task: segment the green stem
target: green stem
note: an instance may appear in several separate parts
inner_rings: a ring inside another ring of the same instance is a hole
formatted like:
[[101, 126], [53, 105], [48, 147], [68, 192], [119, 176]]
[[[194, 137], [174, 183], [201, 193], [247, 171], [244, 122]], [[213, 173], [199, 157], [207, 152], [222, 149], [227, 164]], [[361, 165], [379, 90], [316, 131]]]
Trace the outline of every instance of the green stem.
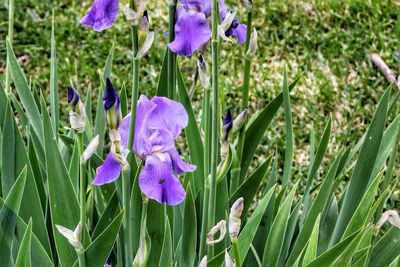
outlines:
[[[207, 178], [210, 172], [210, 143], [211, 139], [210, 110], [210, 88], [205, 88], [204, 91], [204, 118], [203, 116], [204, 122], [205, 141], [204, 148], [204, 182], [207, 183]], [[208, 222], [208, 218], [207, 214], [208, 210], [209, 194], [209, 187], [205, 185], [204, 188], [202, 208], [202, 220], [200, 246], [199, 255], [200, 260], [206, 253], [206, 238]]]
[[76, 253], [78, 254], [78, 259], [79, 267], [86, 267], [86, 264], [85, 255], [84, 251]]
[[[8, 39], [10, 43], [11, 47], [13, 45], [14, 25], [14, 0], [9, 0], [9, 6], [8, 33]], [[7, 62], [6, 75], [5, 90], [7, 95], [9, 95], [11, 91], [11, 87], [10, 89], [11, 83], [11, 74], [9, 66], [9, 58], [7, 54]]]
[[[241, 107], [242, 111], [248, 107], [249, 92], [250, 74], [251, 61], [251, 57], [245, 56], [244, 80], [242, 91], [242, 103]], [[245, 127], [242, 127], [239, 133], [237, 148], [237, 153], [239, 164], [241, 164], [243, 155], [244, 146], [245, 132]], [[252, 21], [252, 12], [253, 11], [249, 10], [247, 18], [247, 30], [246, 37], [245, 54], [249, 47], [251, 33]], [[240, 185], [241, 172], [239, 170], [233, 177], [234, 184]]]
[[130, 217], [131, 212], [130, 201], [130, 169], [129, 169], [122, 171], [122, 201], [125, 212], [123, 223], [124, 228], [125, 258], [125, 262], [126, 266], [133, 262], [132, 231], [132, 229]]
[[[218, 7], [218, 0], [212, 0], [211, 12], [212, 14], [212, 38], [211, 42], [212, 54], [212, 95], [213, 99], [212, 106], [212, 112], [211, 127], [212, 131], [211, 148], [211, 170], [210, 189], [208, 213], [208, 229], [210, 229], [214, 226], [215, 222], [216, 199], [217, 181], [216, 182], [218, 160], [219, 158], [218, 147], [219, 139], [218, 124], [219, 118], [218, 114], [219, 102], [218, 77], [218, 41], [217, 28], [219, 20]], [[209, 258], [213, 258], [214, 254], [213, 246], [209, 246], [208, 254]]]
[[[85, 237], [86, 229], [86, 190], [87, 186], [86, 184], [85, 169], [85, 165], [84, 163], [80, 163], [80, 169], [79, 167], [80, 175], [80, 221], [82, 229], [81, 234], [81, 243], [85, 248], [86, 240], [86, 235]], [[81, 156], [84, 151], [83, 136], [82, 132], [78, 134], [78, 139], [79, 155]], [[82, 267], [86, 266], [85, 259], [84, 251], [80, 252], [78, 252], [79, 262], [79, 266]]]
[[[173, 99], [175, 99], [176, 95], [176, 54], [174, 53], [168, 48], [168, 98]], [[175, 19], [176, 6], [177, 4], [176, 0], [172, 0], [168, 5], [169, 15], [169, 29], [168, 42], [170, 43], [174, 41], [175, 35], [174, 33]]]
[[241, 267], [241, 262], [239, 246], [238, 239], [233, 239], [231, 240], [234, 253], [235, 261], [235, 267]]

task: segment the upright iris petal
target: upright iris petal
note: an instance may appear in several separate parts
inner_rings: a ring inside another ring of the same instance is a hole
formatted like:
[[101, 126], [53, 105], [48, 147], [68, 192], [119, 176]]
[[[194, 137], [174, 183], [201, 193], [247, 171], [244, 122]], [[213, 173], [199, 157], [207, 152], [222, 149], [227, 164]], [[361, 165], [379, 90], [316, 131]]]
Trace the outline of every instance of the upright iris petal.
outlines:
[[[176, 175], [182, 173], [195, 171], [196, 166], [189, 164], [182, 160], [174, 143], [184, 128], [187, 127], [188, 117], [184, 107], [179, 103], [168, 99], [164, 97], [155, 97], [150, 100], [145, 96], [141, 95], [138, 101], [137, 112], [137, 116], [135, 124], [134, 143], [133, 149], [138, 156], [146, 162], [139, 176], [139, 186], [142, 192], [148, 197], [157, 201], [162, 204], [177, 205], [183, 201], [185, 197], [185, 192], [183, 187]], [[121, 167], [111, 152], [107, 157], [103, 165], [97, 169], [95, 178], [93, 184], [98, 185], [109, 183], [116, 180], [120, 175]], [[121, 137], [121, 145], [126, 147], [128, 138], [130, 117], [129, 115], [121, 121], [118, 131]]]
[[87, 13], [79, 22], [84, 26], [89, 27], [96, 31], [101, 31], [108, 28], [112, 27], [117, 17], [118, 13], [118, 6], [119, 0], [95, 0]]
[[211, 37], [211, 31], [204, 13], [191, 10], [187, 10], [184, 8], [182, 8], [177, 11], [177, 21], [175, 25], [175, 40], [168, 45], [171, 50], [176, 53], [182, 56], [190, 56], [198, 49], [209, 41]]

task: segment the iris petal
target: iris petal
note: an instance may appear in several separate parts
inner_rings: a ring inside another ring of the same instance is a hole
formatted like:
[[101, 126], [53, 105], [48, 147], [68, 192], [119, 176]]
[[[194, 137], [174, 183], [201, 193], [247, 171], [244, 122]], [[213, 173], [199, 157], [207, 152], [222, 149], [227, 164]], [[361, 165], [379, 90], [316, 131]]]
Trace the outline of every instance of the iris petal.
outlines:
[[106, 158], [103, 164], [96, 169], [96, 176], [92, 183], [95, 185], [101, 185], [113, 182], [119, 178], [121, 170], [121, 166], [120, 165], [114, 158], [112, 153], [110, 152]]
[[148, 120], [148, 127], [152, 129], [165, 129], [171, 132], [174, 139], [178, 137], [183, 129], [187, 127], [188, 123], [188, 116], [186, 111], [182, 104], [164, 97], [153, 97], [152, 102], [157, 106], [152, 110]]
[[177, 17], [177, 21], [175, 25], [175, 40], [168, 45], [171, 50], [176, 53], [182, 56], [190, 56], [198, 49], [209, 41], [211, 37], [211, 31], [206, 18], [205, 14], [201, 12], [194, 12], [190, 10], [185, 10], [185, 8], [178, 9]]
[[112, 27], [117, 17], [118, 13], [118, 0], [94, 0], [94, 1], [88, 12], [80, 21], [83, 26], [89, 27], [96, 31], [101, 31], [108, 28]]
[[183, 160], [182, 159], [179, 154], [175, 147], [169, 151], [168, 152], [170, 156], [172, 161], [172, 165], [174, 170], [176, 174], [181, 174], [187, 172], [193, 172], [196, 170], [196, 166], [188, 163]]
[[[158, 156], [150, 155], [146, 157], [145, 165], [141, 172], [139, 176], [139, 186], [141, 190], [148, 198], [153, 199], [162, 204], [166, 203], [168, 205], [172, 206], [180, 204], [184, 200], [185, 196], [185, 192], [183, 187], [178, 178], [174, 176], [171, 170], [171, 163], [170, 159], [163, 159], [163, 162]], [[169, 154], [164, 154], [167, 156]]]
[[238, 38], [238, 43], [243, 44], [246, 42], [247, 26], [239, 23], [236, 28], [234, 27], [230, 27], [232, 28], [228, 29], [227, 34], [229, 36], [234, 36]]

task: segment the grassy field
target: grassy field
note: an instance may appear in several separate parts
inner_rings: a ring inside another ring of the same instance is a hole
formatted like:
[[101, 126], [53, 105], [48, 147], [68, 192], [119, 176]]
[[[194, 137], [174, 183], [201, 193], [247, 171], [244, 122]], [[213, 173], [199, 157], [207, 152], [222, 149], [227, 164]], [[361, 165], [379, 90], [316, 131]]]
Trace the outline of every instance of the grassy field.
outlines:
[[[307, 174], [301, 170], [308, 163], [309, 135], [314, 124], [318, 139], [330, 113], [333, 118], [333, 145], [329, 149], [329, 154], [335, 154], [342, 142], [352, 143], [355, 137], [361, 136], [370, 120], [377, 100], [389, 84], [368, 59], [372, 52], [378, 53], [395, 72], [399, 69], [399, 59], [396, 54], [399, 47], [397, 39], [400, 32], [398, 17], [400, 1], [358, 1], [354, 0], [336, 1], [258, 1], [254, 3], [254, 24], [259, 32], [259, 50], [253, 64], [250, 96], [251, 112], [258, 110], [280, 91], [283, 64], [287, 64], [291, 78], [304, 71], [301, 82], [292, 95], [293, 122], [296, 139], [295, 168], [299, 178]], [[90, 84], [94, 89], [99, 87], [99, 76], [111, 47], [115, 43], [115, 60], [112, 78], [116, 86], [130, 85], [131, 62], [130, 57], [130, 31], [121, 12], [115, 27], [100, 34], [79, 26], [79, 20], [92, 1], [42, 1], [22, 0], [16, 2], [16, 16], [14, 48], [33, 84], [45, 92], [49, 90], [50, 41], [52, 8], [55, 14], [60, 90], [65, 90], [71, 78], [83, 94]], [[229, 74], [222, 77], [221, 85], [227, 105], [236, 115], [238, 111], [237, 99], [241, 91], [244, 48], [237, 44], [224, 43], [222, 47], [221, 64], [221, 73]], [[154, 95], [164, 51], [154, 48], [142, 61], [140, 87], [145, 93]], [[158, 47], [166, 43], [167, 21], [166, 1], [149, 1], [148, 8]], [[282, 157], [284, 149], [284, 120], [282, 115], [280, 120], [268, 133], [261, 148], [261, 157], [268, 155], [277, 146]], [[0, 74], [2, 78], [5, 66], [5, 40], [7, 25], [7, 8], [2, 4], [0, 10]], [[189, 86], [190, 85], [196, 58], [179, 59]], [[238, 16], [244, 23], [245, 17], [244, 5], [233, 1], [227, 1], [232, 8], [238, 11]], [[354, 117], [353, 130], [345, 141], [348, 124]], [[198, 100], [202, 97], [199, 87], [193, 99]]]

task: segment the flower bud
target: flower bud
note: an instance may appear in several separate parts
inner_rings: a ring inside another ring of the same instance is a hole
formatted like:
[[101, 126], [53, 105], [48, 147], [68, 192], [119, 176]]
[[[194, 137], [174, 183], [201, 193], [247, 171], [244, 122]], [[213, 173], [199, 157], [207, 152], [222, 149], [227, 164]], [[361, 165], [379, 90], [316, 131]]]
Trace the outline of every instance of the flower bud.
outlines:
[[247, 109], [245, 109], [237, 116], [233, 122], [233, 125], [232, 129], [233, 134], [235, 134], [240, 131], [243, 126], [245, 125], [247, 117]]
[[240, 229], [241, 225], [241, 221], [240, 217], [241, 217], [244, 206], [244, 200], [241, 196], [241, 198], [237, 199], [231, 208], [229, 218], [229, 232], [231, 239], [232, 240], [237, 239]]
[[210, 81], [209, 76], [207, 72], [207, 65], [202, 55], [200, 54], [197, 62], [198, 70], [200, 81], [203, 87], [204, 88], [208, 88], [210, 85]]
[[75, 229], [74, 231], [59, 225], [56, 225], [56, 227], [59, 233], [64, 236], [75, 249], [77, 252], [81, 252], [83, 251], [83, 247], [80, 241], [82, 227], [80, 222]]
[[253, 8], [253, 4], [251, 0], [243, 0], [243, 3], [248, 10], [251, 11]]
[[207, 267], [208, 261], [207, 255], [205, 255], [200, 262], [198, 266], [199, 267]]
[[96, 151], [99, 144], [99, 135], [96, 135], [96, 136], [89, 144], [83, 153], [80, 159], [80, 163], [83, 164], [85, 164], [91, 157]]
[[258, 33], [255, 28], [251, 34], [249, 43], [249, 47], [246, 53], [247, 56], [250, 56], [255, 54], [257, 50], [258, 46], [257, 42], [258, 38]]
[[[218, 243], [224, 239], [226, 232], [226, 224], [225, 220], [222, 220], [214, 226], [207, 235], [207, 239], [206, 242], [209, 246], [210, 245]], [[220, 232], [219, 238], [214, 240], [214, 236], [219, 232]]]
[[110, 257], [108, 257], [106, 262], [103, 267], [112, 267], [112, 262]]
[[229, 136], [229, 134], [233, 126], [233, 122], [231, 113], [229, 109], [228, 109], [225, 116], [223, 120], [223, 133], [222, 138], [223, 142], [226, 142], [228, 140]]
[[76, 92], [72, 87], [73, 86], [68, 86], [68, 97], [69, 109], [70, 109], [69, 113], [69, 117], [71, 126], [71, 128], [75, 130], [79, 133], [81, 133], [84, 131], [86, 124], [86, 112], [83, 104], [80, 100], [79, 96]]
[[393, 210], [389, 210], [385, 212], [384, 212], [375, 227], [378, 230], [382, 227], [385, 222], [388, 221], [391, 225], [400, 229], [400, 217], [397, 211]]
[[229, 254], [227, 250], [225, 250], [225, 261], [226, 267], [235, 267], [234, 263]]
[[110, 79], [106, 77], [106, 88], [103, 99], [104, 101], [104, 109], [106, 113], [106, 120], [107, 124], [110, 129], [118, 129], [119, 125], [122, 120], [122, 119], [120, 111], [120, 100], [119, 96]]
[[229, 11], [223, 20], [219, 26], [218, 24], [218, 34], [222, 39], [226, 41], [233, 42], [230, 38], [226, 36], [226, 33], [231, 26], [235, 18], [236, 14], [236, 12], [233, 12]]
[[142, 15], [144, 11], [145, 7], [145, 0], [138, 0], [140, 1], [135, 1], [137, 6], [137, 9], [135, 10], [131, 9], [130, 7], [126, 6], [123, 7], [123, 12], [128, 22], [132, 25], [138, 25], [139, 23], [139, 19]]
[[150, 252], [150, 238], [146, 230], [144, 228], [144, 231], [146, 231], [145, 236], [144, 238], [140, 240], [140, 242], [139, 247], [132, 266], [135, 267], [143, 267], [147, 266], [147, 263]]

